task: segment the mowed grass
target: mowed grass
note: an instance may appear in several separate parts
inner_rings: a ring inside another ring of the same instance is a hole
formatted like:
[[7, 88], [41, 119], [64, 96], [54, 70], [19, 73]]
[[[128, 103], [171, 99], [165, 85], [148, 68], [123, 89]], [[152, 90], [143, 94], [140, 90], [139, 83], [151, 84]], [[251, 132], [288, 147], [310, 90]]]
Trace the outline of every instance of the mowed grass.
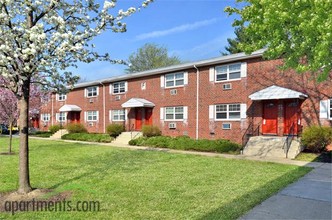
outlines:
[[[234, 160], [215, 157], [175, 154], [165, 152], [144, 150], [131, 150], [115, 148], [104, 146], [98, 146], [43, 140], [30, 139], [31, 185], [37, 188], [50, 188], [59, 193], [66, 191], [72, 191], [70, 201], [99, 201], [102, 209], [98, 212], [23, 212], [12, 215], [4, 212], [0, 213], [0, 218], [35, 219], [236, 219], [267, 198], [308, 172], [310, 168], [242, 160]], [[18, 155], [12, 156], [0, 155], [0, 193], [17, 190]], [[7, 149], [7, 140], [0, 137], [0, 153]], [[18, 140], [14, 139], [14, 152], [18, 151]]]

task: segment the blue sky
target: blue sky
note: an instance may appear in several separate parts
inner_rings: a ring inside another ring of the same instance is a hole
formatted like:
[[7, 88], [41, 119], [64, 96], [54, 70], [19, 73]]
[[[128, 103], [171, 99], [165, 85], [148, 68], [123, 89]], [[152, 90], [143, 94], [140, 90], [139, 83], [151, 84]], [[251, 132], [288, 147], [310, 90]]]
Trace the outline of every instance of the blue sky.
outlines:
[[[146, 43], [153, 43], [167, 47], [170, 55], [177, 55], [181, 60], [188, 61], [192, 61], [212, 58], [217, 57], [227, 44], [227, 38], [234, 38], [234, 28], [231, 26], [235, 16], [229, 17], [224, 11], [225, 6], [235, 6], [235, 0], [156, 0], [146, 8], [124, 20], [127, 25], [127, 32], [123, 33], [118, 33], [106, 32], [94, 40], [96, 48], [99, 52], [109, 52], [112, 58], [126, 60], [130, 54], [134, 52]], [[116, 65], [105, 62], [96, 62], [88, 64], [80, 64], [77, 69], [72, 70], [73, 73], [88, 81], [98, 79], [125, 74], [126, 65]], [[141, 0], [118, 0], [116, 10], [122, 8], [126, 9], [131, 6], [136, 6], [140, 4]]]

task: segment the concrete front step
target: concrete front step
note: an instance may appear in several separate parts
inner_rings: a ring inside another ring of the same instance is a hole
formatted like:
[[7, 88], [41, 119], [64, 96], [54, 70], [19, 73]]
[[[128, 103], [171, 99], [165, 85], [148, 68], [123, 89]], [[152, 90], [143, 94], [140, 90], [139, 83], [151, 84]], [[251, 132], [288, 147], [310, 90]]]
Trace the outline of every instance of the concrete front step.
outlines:
[[68, 132], [66, 129], [60, 129], [60, 130], [53, 134], [50, 138], [53, 139], [61, 139], [62, 136], [69, 133]]
[[128, 144], [128, 142], [132, 139], [137, 138], [143, 135], [141, 134], [143, 133], [134, 131], [132, 132], [123, 132], [112, 142], [115, 144]]
[[[286, 153], [284, 148], [286, 139], [286, 137], [268, 136], [256, 136], [250, 138], [246, 146], [243, 151], [243, 154], [246, 156], [269, 157], [278, 158], [284, 158], [286, 157]], [[287, 155], [289, 159], [290, 158], [295, 158], [297, 154], [301, 152], [300, 142], [296, 138], [292, 140], [292, 143]]]

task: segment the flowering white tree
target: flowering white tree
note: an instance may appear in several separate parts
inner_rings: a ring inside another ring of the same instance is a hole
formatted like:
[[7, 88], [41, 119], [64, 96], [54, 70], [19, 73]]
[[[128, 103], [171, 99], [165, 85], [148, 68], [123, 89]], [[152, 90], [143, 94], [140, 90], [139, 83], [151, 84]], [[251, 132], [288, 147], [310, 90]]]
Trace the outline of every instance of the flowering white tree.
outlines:
[[78, 80], [78, 76], [73, 76], [70, 72], [64, 71], [69, 67], [76, 67], [76, 62], [91, 62], [97, 60], [116, 62], [116, 60], [111, 60], [109, 54], [98, 54], [93, 48], [92, 40], [106, 30], [110, 30], [114, 32], [126, 32], [126, 24], [122, 22], [123, 18], [128, 16], [146, 6], [154, 0], [147, 0], [137, 7], [131, 7], [127, 10], [119, 10], [113, 15], [116, 5], [116, 0], [99, 2], [94, 0], [0, 0], [0, 76], [7, 82], [0, 85], [9, 89], [15, 93], [19, 100], [20, 114], [19, 120], [20, 130], [19, 174], [19, 193], [27, 193], [32, 190], [29, 175], [28, 115], [30, 88], [30, 83], [37, 83], [46, 88], [52, 87], [62, 91], [66, 86], [72, 85]]

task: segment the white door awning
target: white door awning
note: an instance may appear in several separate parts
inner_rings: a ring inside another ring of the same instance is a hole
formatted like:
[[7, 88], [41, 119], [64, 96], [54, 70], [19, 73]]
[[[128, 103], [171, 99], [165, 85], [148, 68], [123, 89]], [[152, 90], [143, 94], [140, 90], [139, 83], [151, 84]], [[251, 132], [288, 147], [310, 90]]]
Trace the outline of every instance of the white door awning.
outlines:
[[78, 111], [82, 111], [82, 109], [76, 105], [66, 105], [68, 104], [64, 105], [58, 110], [61, 112], [65, 112]]
[[154, 107], [155, 105], [155, 104], [145, 99], [139, 98], [132, 98], [130, 99], [121, 105], [124, 108], [143, 107]]
[[249, 96], [250, 99], [254, 101], [257, 100], [264, 100], [283, 99], [295, 99], [293, 98], [303, 99], [308, 97], [306, 94], [296, 91], [286, 88], [273, 85], [264, 89], [258, 91], [250, 95]]

